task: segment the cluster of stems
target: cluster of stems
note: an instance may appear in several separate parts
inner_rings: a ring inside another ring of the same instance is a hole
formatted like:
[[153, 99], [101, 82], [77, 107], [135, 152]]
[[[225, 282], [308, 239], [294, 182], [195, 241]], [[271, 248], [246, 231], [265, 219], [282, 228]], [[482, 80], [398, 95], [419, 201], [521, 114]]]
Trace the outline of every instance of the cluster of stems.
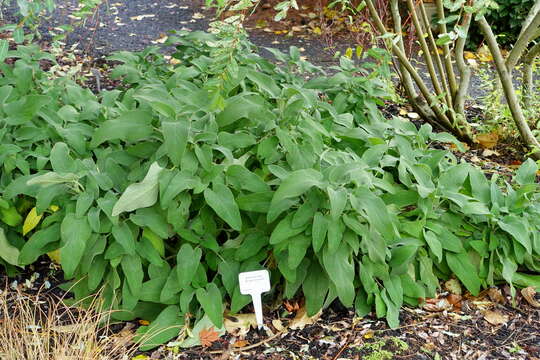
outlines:
[[[513, 70], [520, 61], [523, 65], [524, 78], [523, 85], [523, 101], [526, 107], [530, 102], [534, 93], [533, 84], [533, 62], [540, 53], [540, 44], [530, 46], [531, 42], [540, 37], [540, 0], [537, 1], [524, 22], [519, 36], [511, 50], [505, 58], [502, 53], [491, 28], [483, 15], [465, 11], [465, 7], [472, 8], [474, 0], [467, 0], [460, 12], [458, 25], [460, 29], [459, 35], [455, 40], [446, 42], [439, 48], [423, 0], [390, 0], [390, 6], [394, 29], [387, 29], [378, 14], [372, 0], [365, 0], [375, 26], [387, 41], [387, 46], [397, 59], [399, 75], [407, 98], [415, 110], [421, 117], [435, 126], [450, 132], [463, 141], [470, 143], [474, 141], [474, 136], [465, 117], [465, 100], [468, 94], [472, 69], [465, 59], [464, 50], [471, 22], [476, 21], [483, 34], [494, 59], [494, 64], [512, 115], [520, 134], [522, 141], [530, 150], [533, 157], [540, 160], [540, 144], [533, 134], [525, 117], [512, 80]], [[402, 34], [402, 21], [399, 5], [400, 1], [406, 2], [407, 12], [413, 23], [423, 59], [429, 75], [430, 84], [420, 76], [417, 69], [406, 54]], [[439, 34], [448, 34], [445, 9], [442, 0], [435, 0]]]

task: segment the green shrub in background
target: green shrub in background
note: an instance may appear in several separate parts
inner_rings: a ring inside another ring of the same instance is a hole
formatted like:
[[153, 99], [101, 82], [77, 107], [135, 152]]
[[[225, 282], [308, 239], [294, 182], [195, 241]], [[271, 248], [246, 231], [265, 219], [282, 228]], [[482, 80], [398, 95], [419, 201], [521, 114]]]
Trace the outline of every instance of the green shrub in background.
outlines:
[[[497, 40], [501, 46], [508, 47], [514, 44], [521, 30], [522, 24], [535, 2], [535, 0], [497, 0], [498, 8], [492, 9], [485, 14], [486, 19], [491, 26], [496, 36], [497, 34]], [[469, 33], [470, 37], [466, 45], [471, 49], [476, 49], [483, 41], [483, 36], [480, 30], [474, 22]]]
[[[11, 31], [14, 42], [21, 43], [25, 40], [32, 41], [36, 36], [41, 39], [40, 26], [43, 20], [52, 14], [56, 7], [56, 0], [0, 0], [0, 19], [3, 20], [3, 13], [8, 6], [12, 6], [16, 10], [15, 14], [18, 18], [15, 23], [9, 23], [0, 27], [0, 31]], [[67, 32], [72, 31], [74, 27], [82, 25], [86, 19], [96, 12], [98, 7], [104, 0], [77, 0], [77, 9], [70, 14], [70, 25], [66, 24], [61, 24], [53, 29], [48, 29], [49, 34], [53, 36], [53, 40], [60, 40], [65, 38]], [[4, 23], [0, 21], [0, 24]]]
[[[535, 162], [527, 160], [517, 172], [512, 185], [484, 175], [477, 167], [459, 162], [451, 153], [428, 146], [432, 142], [457, 142], [448, 133], [434, 133], [428, 124], [417, 130], [413, 124], [399, 118], [385, 119], [378, 108], [386, 94], [381, 76], [388, 76], [388, 55], [377, 49], [365, 52], [376, 60], [360, 69], [344, 57], [334, 76], [323, 76], [317, 68], [302, 60], [296, 47], [286, 55], [273, 50], [283, 69], [257, 55], [243, 37], [181, 32], [169, 38], [169, 45], [177, 45], [174, 66], [154, 47], [139, 53], [120, 52], [110, 58], [119, 62], [112, 75], [123, 78], [126, 87], [94, 95], [71, 80], [40, 69], [38, 60], [46, 56], [34, 46], [20, 46], [6, 55], [18, 59], [12, 64], [0, 63], [0, 260], [10, 273], [59, 248], [61, 266], [78, 300], [101, 288], [106, 305], [121, 310], [114, 315], [120, 319], [140, 318], [154, 321], [138, 331], [145, 334], [144, 350], [178, 336], [180, 327], [189, 326], [188, 320], [209, 321], [221, 329], [224, 309], [239, 313], [251, 300], [238, 292], [237, 273], [264, 268], [271, 270], [273, 289], [267, 296], [277, 299], [304, 295], [309, 316], [338, 299], [346, 307], [354, 306], [359, 316], [374, 310], [395, 328], [402, 303], [416, 305], [420, 299], [434, 296], [440, 280], [456, 276], [472, 294], [500, 281], [519, 286], [540, 286], [540, 279], [531, 273], [540, 271], [540, 212]], [[312, 80], [303, 79], [308, 70]]]

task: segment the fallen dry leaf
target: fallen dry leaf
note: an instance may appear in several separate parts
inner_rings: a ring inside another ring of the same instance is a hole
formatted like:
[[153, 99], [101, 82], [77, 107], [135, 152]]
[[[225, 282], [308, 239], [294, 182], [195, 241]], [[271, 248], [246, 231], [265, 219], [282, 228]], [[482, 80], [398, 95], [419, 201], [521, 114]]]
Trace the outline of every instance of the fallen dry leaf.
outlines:
[[452, 278], [444, 283], [444, 288], [448, 291], [453, 294], [460, 295], [462, 294], [462, 290], [460, 282], [456, 279]]
[[273, 321], [272, 319], [272, 324], [276, 330], [281, 332], [281, 331], [285, 330], [285, 326], [284, 328], [282, 321], [278, 319], [274, 319]]
[[484, 149], [482, 153], [482, 156], [488, 157], [491, 156], [496, 155], [494, 156], [499, 156], [500, 154], [496, 151], [488, 149]]
[[242, 348], [248, 345], [249, 343], [248, 341], [244, 340], [237, 340], [233, 345], [234, 348]]
[[483, 312], [484, 318], [487, 322], [491, 324], [496, 326], [498, 325], [502, 325], [507, 323], [509, 319], [508, 315], [506, 315], [498, 311], [487, 310]]
[[216, 332], [214, 327], [209, 327], [211, 328], [201, 330], [199, 333], [200, 342], [203, 347], [207, 347], [211, 346], [214, 342], [218, 340], [220, 336], [218, 332]]
[[475, 59], [476, 57], [476, 56], [473, 52], [469, 51], [464, 51], [464, 58], [468, 60], [471, 59]]
[[255, 328], [257, 325], [256, 317], [253, 313], [251, 314], [239, 314], [232, 316], [226, 316], [224, 320], [224, 326], [227, 332], [235, 336], [242, 336], [246, 335], [249, 331], [251, 327]]
[[535, 287], [530, 286], [521, 290], [522, 295], [528, 303], [534, 307], [539, 308], [540, 308], [540, 302], [535, 299], [535, 296], [537, 292], [535, 288]]
[[321, 315], [322, 311], [319, 311], [318, 313], [311, 317], [308, 316], [305, 307], [301, 307], [298, 311], [295, 317], [291, 322], [288, 327], [293, 330], [299, 329], [303, 329], [306, 325], [309, 325], [314, 323], [318, 320]]
[[476, 135], [476, 142], [480, 144], [483, 148], [488, 149], [494, 148], [497, 144], [499, 139], [499, 134], [496, 132], [493, 132], [489, 133]]
[[145, 14], [141, 15], [135, 16], [130, 17], [131, 20], [138, 21], [143, 20], [145, 18], [150, 18], [155, 17], [155, 14]]
[[138, 321], [140, 325], [145, 326], [149, 325], [151, 323], [147, 320], [142, 320], [142, 319]]
[[375, 331], [369, 330], [362, 336], [366, 339], [370, 339], [373, 338], [375, 333], [373, 332]]
[[451, 294], [446, 297], [446, 300], [453, 306], [453, 310], [456, 311], [460, 311], [462, 306], [461, 299], [462, 299], [461, 295], [453, 294]]
[[[450, 148], [451, 150], [461, 152], [456, 145], [456, 144], [451, 143], [453, 144], [450, 144]], [[469, 145], [463, 142], [461, 143], [465, 151], [468, 151], [470, 149]]]
[[426, 299], [424, 304], [423, 307], [426, 311], [435, 312], [441, 312], [447, 310], [453, 309], [453, 305], [449, 302], [447, 298], [436, 298], [434, 299]]
[[506, 303], [506, 299], [503, 295], [500, 289], [493, 287], [488, 289], [487, 294], [490, 300], [494, 302], [495, 303], [502, 304]]
[[299, 309], [300, 308], [298, 303], [297, 302], [293, 302], [292, 304], [287, 301], [284, 301], [283, 305], [289, 313], [292, 313], [298, 311]]

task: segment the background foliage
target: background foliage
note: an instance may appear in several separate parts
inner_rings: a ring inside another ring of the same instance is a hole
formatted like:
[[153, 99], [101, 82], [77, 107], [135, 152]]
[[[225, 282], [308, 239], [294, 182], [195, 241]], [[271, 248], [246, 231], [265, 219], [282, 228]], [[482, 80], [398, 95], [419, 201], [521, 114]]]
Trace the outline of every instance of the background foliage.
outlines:
[[[498, 37], [497, 39], [500, 45], [507, 47], [514, 44], [521, 30], [522, 24], [535, 2], [534, 0], [497, 0], [498, 8], [489, 10], [485, 15], [486, 19], [492, 27], [493, 31]], [[473, 24], [470, 31], [470, 37], [467, 45], [472, 49], [476, 49], [483, 40], [483, 36], [478, 27]]]

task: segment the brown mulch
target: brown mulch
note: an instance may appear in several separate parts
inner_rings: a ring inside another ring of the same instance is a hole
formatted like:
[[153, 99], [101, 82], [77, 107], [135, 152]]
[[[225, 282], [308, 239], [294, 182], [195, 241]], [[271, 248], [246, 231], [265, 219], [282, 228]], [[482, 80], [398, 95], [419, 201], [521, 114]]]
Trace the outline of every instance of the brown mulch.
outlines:
[[[281, 305], [275, 310], [265, 309], [265, 320], [266, 330], [251, 329], [245, 336], [234, 336], [227, 334], [213, 342], [209, 347], [197, 347], [186, 349], [164, 346], [159, 349], [139, 354], [139, 359], [185, 360], [190, 359], [253, 359], [261, 360], [312, 359], [332, 360], [359, 359], [375, 360], [398, 359], [475, 359], [487, 360], [498, 359], [540, 360], [540, 308], [535, 308], [522, 297], [519, 291], [513, 305], [509, 289], [506, 287], [487, 289], [475, 298], [469, 295], [460, 296], [442, 292], [437, 299], [427, 301], [423, 308], [403, 307], [400, 313], [400, 328], [389, 329], [384, 319], [378, 319], [372, 314], [362, 318], [356, 317], [354, 312], [334, 303], [318, 317], [308, 318], [295, 331], [286, 328], [295, 322], [302, 310], [302, 303], [289, 313], [286, 309], [290, 304]], [[11, 281], [3, 291], [25, 293], [33, 296], [38, 304], [49, 303], [51, 298], [58, 299], [59, 290], [42, 291], [45, 281], [60, 281], [54, 270], [49, 268], [44, 261], [37, 262], [41, 269], [35, 267], [19, 275], [15, 284]], [[126, 331], [126, 326], [115, 325], [114, 332]], [[498, 316], [494, 326], [490, 313]], [[536, 301], [540, 300], [540, 294], [536, 293]], [[57, 289], [52, 283], [51, 289]], [[129, 326], [128, 331], [135, 331]]]

